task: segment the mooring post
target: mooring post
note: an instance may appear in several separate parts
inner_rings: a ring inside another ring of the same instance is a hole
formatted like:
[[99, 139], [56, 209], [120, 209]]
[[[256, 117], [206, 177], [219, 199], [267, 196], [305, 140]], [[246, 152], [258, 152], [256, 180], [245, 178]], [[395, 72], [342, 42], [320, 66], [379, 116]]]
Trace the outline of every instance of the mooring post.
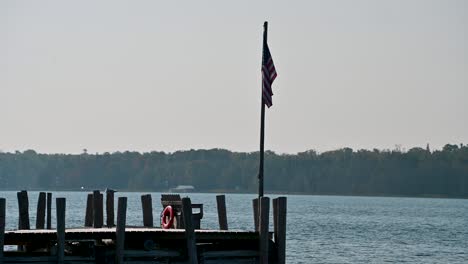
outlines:
[[52, 193], [48, 192], [47, 195], [47, 217], [46, 215], [47, 221], [47, 229], [51, 229], [51, 213], [52, 197]]
[[22, 190], [24, 191], [17, 192], [18, 203], [19, 221], [19, 229], [30, 229], [29, 216], [29, 207], [28, 196], [27, 191]]
[[56, 198], [56, 206], [57, 228], [56, 226], [57, 234], [57, 262], [60, 263], [64, 263], [64, 259], [65, 239], [65, 216], [66, 202], [65, 198]]
[[183, 217], [185, 226], [185, 234], [187, 245], [187, 249], [188, 263], [194, 264], [198, 263], [196, 243], [196, 241], [193, 223], [192, 214], [191, 202], [190, 198], [186, 197], [187, 198], [182, 198], [183, 213]]
[[127, 201], [127, 197], [119, 197], [118, 200], [117, 220], [116, 235], [116, 263], [119, 264], [124, 263], [123, 255], [124, 255], [125, 234], [126, 218]]
[[269, 241], [269, 209], [270, 199], [267, 197], [261, 197], [260, 200], [260, 217], [259, 221], [260, 225], [259, 224], [260, 236], [260, 243], [259, 247], [260, 251], [260, 263], [263, 264], [267, 264], [268, 262], [268, 257], [269, 251], [268, 253]]
[[93, 225], [93, 195], [94, 194], [90, 193], [88, 194], [87, 195], [87, 199], [85, 217], [85, 222], [84, 226], [87, 227], [92, 227]]
[[38, 198], [37, 208], [36, 219], [36, 229], [43, 229], [45, 228], [45, 224], [46, 204], [46, 193], [44, 192], [40, 192]]
[[4, 244], [5, 226], [6, 207], [6, 199], [4, 198], [0, 198], [0, 263], [3, 263], [3, 256]]
[[258, 198], [254, 198], [252, 202], [253, 207], [254, 225], [254, 229], [257, 233], [259, 230], [259, 205]]
[[100, 190], [96, 190], [94, 191], [93, 192], [93, 227], [96, 228], [102, 228], [103, 226], [103, 195], [98, 191]]
[[273, 200], [274, 211], [276, 211], [274, 214], [274, 228], [275, 226], [274, 235], [275, 242], [277, 249], [277, 258], [278, 264], [286, 264], [286, 232], [287, 202], [287, 197], [279, 197]]
[[225, 195], [217, 195], [216, 197], [218, 214], [218, 218], [220, 230], [228, 230], [227, 215], [225, 197]]
[[152, 199], [151, 194], [141, 195], [141, 199], [143, 214], [143, 223], [144, 227], [153, 227], [153, 222], [152, 203]]
[[106, 192], [106, 221], [107, 227], [111, 227], [115, 226], [114, 223], [114, 193], [115, 191], [111, 189], [107, 189]]

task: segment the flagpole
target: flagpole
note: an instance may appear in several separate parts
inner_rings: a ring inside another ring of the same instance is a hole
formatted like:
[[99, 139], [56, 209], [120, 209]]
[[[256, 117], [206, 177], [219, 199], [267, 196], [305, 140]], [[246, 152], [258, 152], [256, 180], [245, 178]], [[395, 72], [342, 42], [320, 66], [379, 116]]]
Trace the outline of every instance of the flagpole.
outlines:
[[[265, 103], [263, 97], [263, 87], [261, 90], [261, 117], [260, 138], [260, 162], [259, 166], [258, 183], [259, 181], [258, 190], [258, 194], [259, 198], [263, 197], [264, 193], [264, 141], [264, 137], [265, 109]], [[262, 49], [264, 49], [267, 42], [268, 21], [265, 21], [264, 24], [263, 45]], [[262, 55], [262, 67], [263, 65], [264, 55], [263, 57]]]

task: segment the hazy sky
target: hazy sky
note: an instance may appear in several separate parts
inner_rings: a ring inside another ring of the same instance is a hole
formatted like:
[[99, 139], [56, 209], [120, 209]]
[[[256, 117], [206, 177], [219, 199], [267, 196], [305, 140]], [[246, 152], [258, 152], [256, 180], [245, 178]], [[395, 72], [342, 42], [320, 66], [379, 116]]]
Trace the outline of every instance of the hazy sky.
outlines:
[[406, 148], [415, 146], [439, 148], [446, 143], [468, 143], [468, 1], [407, 1], [250, 1], [0, 1], [0, 150], [7, 151], [34, 149], [40, 152], [80, 153], [85, 147], [89, 152], [120, 151], [170, 151], [195, 148], [225, 148], [237, 151], [258, 151], [259, 133], [261, 78], [260, 72], [263, 22], [269, 20], [269, 44], [278, 74], [274, 87], [273, 107], [266, 110], [266, 135], [265, 148], [281, 153], [291, 153], [312, 149], [323, 151], [344, 147], [361, 148], [394, 148], [396, 144]]

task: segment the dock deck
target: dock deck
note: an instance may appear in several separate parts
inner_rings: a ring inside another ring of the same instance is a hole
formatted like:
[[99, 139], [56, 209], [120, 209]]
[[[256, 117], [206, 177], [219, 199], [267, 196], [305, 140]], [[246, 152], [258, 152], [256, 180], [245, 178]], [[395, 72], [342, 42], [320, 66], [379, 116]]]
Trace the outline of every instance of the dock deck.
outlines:
[[[171, 263], [220, 263], [285, 264], [286, 198], [273, 199], [273, 218], [274, 232], [269, 232], [269, 207], [270, 201], [268, 197], [262, 197], [253, 201], [255, 231], [235, 230], [228, 230], [224, 195], [217, 196], [218, 217], [220, 230], [197, 229], [203, 216], [203, 207], [196, 204], [192, 206], [190, 198], [186, 197], [168, 201], [174, 206], [175, 210], [163, 219], [163, 228], [154, 227], [153, 213], [151, 195], [142, 195], [143, 227], [128, 226], [126, 223], [127, 197], [118, 197], [117, 220], [115, 225], [114, 214], [114, 198], [111, 191], [107, 193], [106, 206], [107, 216], [106, 227], [104, 227], [103, 206], [103, 195], [97, 190], [88, 195], [85, 219], [85, 227], [76, 227], [66, 228], [66, 198], [56, 198], [56, 227], [52, 230], [51, 219], [51, 194], [40, 193], [39, 195], [35, 229], [31, 229], [29, 215], [27, 191], [17, 192], [19, 213], [18, 220], [18, 230], [5, 230], [6, 202], [5, 198], [0, 198], [0, 249], [9, 246], [7, 251], [0, 250], [0, 264], [13, 263]], [[164, 224], [168, 219], [176, 224]], [[193, 208], [199, 208], [199, 212], [192, 213]]]
[[[224, 242], [240, 240], [243, 241], [258, 241], [259, 237], [259, 233], [254, 231], [228, 230], [211, 230], [197, 229], [195, 232], [196, 241], [201, 243], [208, 242]], [[185, 240], [185, 229], [169, 229], [138, 227], [126, 227], [125, 232], [126, 240], [133, 241], [145, 239], [160, 240]], [[57, 230], [35, 229], [37, 230], [23, 230], [5, 231], [4, 245], [19, 245], [33, 243], [37, 243], [40, 241], [54, 241], [57, 237]], [[116, 227], [108, 228], [103, 228], [71, 228], [65, 230], [65, 240], [70, 241], [116, 239]], [[272, 236], [271, 231], [269, 236]]]

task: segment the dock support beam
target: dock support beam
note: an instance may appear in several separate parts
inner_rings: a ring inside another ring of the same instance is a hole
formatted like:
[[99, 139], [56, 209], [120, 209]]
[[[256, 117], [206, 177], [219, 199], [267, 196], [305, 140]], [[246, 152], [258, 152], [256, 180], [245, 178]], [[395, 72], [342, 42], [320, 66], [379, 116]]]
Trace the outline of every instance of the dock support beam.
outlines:
[[227, 215], [225, 197], [225, 195], [217, 195], [216, 198], [217, 204], [218, 218], [220, 230], [228, 230]]
[[186, 197], [187, 198], [182, 198], [183, 213], [183, 217], [185, 226], [185, 233], [187, 245], [187, 249], [188, 263], [193, 264], [197, 264], [198, 262], [197, 254], [196, 241], [194, 229], [193, 225], [192, 212], [191, 202], [190, 198]]
[[40, 192], [38, 198], [37, 208], [36, 219], [36, 229], [43, 229], [45, 228], [45, 224], [46, 204], [46, 193], [44, 192]]
[[106, 192], [106, 221], [107, 227], [111, 227], [115, 226], [114, 221], [114, 192], [116, 191], [109, 189], [107, 189]]
[[279, 197], [273, 200], [273, 209], [274, 231], [274, 238], [277, 250], [277, 258], [278, 264], [286, 264], [286, 227], [287, 205], [287, 197]]
[[151, 194], [141, 195], [141, 199], [143, 214], [143, 223], [144, 227], [153, 227], [153, 222], [152, 203], [152, 199]]
[[259, 230], [259, 200], [258, 198], [254, 198], [252, 202], [253, 209], [254, 225], [254, 229], [257, 233]]
[[19, 229], [30, 229], [29, 214], [29, 204], [27, 191], [22, 190], [24, 191], [17, 192], [18, 203], [19, 221]]
[[93, 192], [93, 227], [96, 228], [102, 228], [103, 226], [103, 195], [98, 191], [100, 190], [96, 190], [94, 191]]
[[260, 243], [259, 247], [260, 251], [260, 263], [263, 264], [268, 264], [269, 246], [269, 211], [270, 199], [267, 197], [261, 197], [260, 200], [260, 217], [259, 221], [260, 225], [259, 224], [260, 236]]
[[52, 198], [52, 193], [48, 192], [47, 195], [47, 217], [46, 215], [47, 221], [47, 229], [52, 229], [51, 224], [51, 216], [52, 210], [51, 212]]
[[87, 227], [92, 227], [93, 225], [93, 194], [91, 193], [90, 192], [87, 196], [86, 210], [85, 215], [85, 222], [84, 226]]
[[56, 202], [57, 224], [57, 228], [56, 226], [57, 232], [57, 262], [60, 263], [64, 263], [64, 259], [65, 237], [65, 216], [66, 202], [65, 198], [56, 198]]
[[116, 264], [120, 264], [124, 263], [124, 259], [123, 257], [124, 253], [125, 235], [126, 217], [127, 201], [127, 197], [119, 197], [118, 200], [117, 220], [116, 235]]
[[5, 226], [6, 207], [6, 199], [4, 198], [0, 198], [0, 263], [3, 263], [3, 256], [4, 244]]

